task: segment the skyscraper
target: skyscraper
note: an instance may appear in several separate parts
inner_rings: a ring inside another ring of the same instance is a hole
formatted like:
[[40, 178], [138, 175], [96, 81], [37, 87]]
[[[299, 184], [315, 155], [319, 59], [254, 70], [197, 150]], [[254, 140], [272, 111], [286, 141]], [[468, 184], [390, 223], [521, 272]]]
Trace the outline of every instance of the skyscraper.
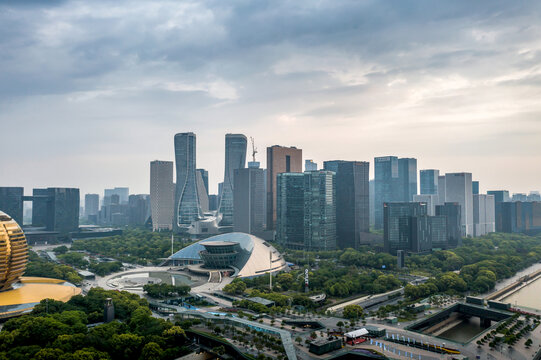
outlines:
[[314, 171], [318, 170], [317, 167], [317, 163], [310, 159], [306, 159], [305, 162], [305, 171]]
[[473, 205], [472, 182], [472, 173], [447, 173], [445, 176], [445, 184], [446, 188], [445, 195], [445, 202], [456, 202], [460, 204], [461, 208], [461, 218], [462, 236], [473, 236]]
[[208, 171], [204, 169], [196, 169], [196, 170], [201, 176], [205, 189], [207, 196], [209, 195], [209, 191], [208, 176]]
[[398, 197], [397, 191], [398, 175], [398, 158], [394, 156], [386, 156], [384, 157], [377, 157], [374, 159], [375, 173], [374, 185], [375, 189], [375, 200], [374, 204], [375, 224], [376, 229], [383, 229], [383, 204], [387, 202], [397, 201]]
[[116, 187], [112, 189], [105, 189], [104, 192], [104, 198], [109, 196], [109, 198], [113, 195], [117, 195], [119, 196], [120, 204], [126, 204], [128, 203], [129, 195], [129, 188], [127, 187]]
[[138, 194], [136, 195], [130, 195], [128, 203], [128, 219], [129, 225], [134, 226], [143, 226], [151, 215], [150, 202], [150, 196], [146, 194]]
[[23, 205], [24, 187], [0, 187], [0, 210], [7, 214], [20, 225], [23, 226]]
[[336, 220], [337, 246], [342, 249], [347, 248], [353, 248], [357, 249], [360, 245], [362, 234], [369, 232], [369, 219], [370, 215], [369, 202], [369, 163], [356, 161], [328, 161], [324, 162], [324, 169], [335, 172], [336, 194]]
[[473, 236], [482, 236], [491, 232], [495, 232], [495, 204], [493, 195], [478, 194], [474, 194], [473, 197]]
[[462, 245], [461, 226], [461, 207], [459, 203], [446, 202], [442, 205], [436, 205], [436, 216], [445, 216], [446, 220], [447, 228], [447, 240], [448, 248], [454, 248]]
[[334, 180], [335, 172], [322, 170], [320, 171], [308, 171], [304, 173], [304, 250], [313, 251], [323, 251], [336, 249], [336, 188]]
[[438, 195], [430, 194], [422, 194], [420, 195], [414, 195], [413, 200], [413, 202], [422, 202], [427, 204], [427, 214], [430, 216], [435, 216], [435, 206], [437, 205]]
[[[265, 229], [265, 218], [266, 214], [265, 209], [266, 196], [265, 181], [265, 170], [251, 165], [249, 168], [239, 169], [235, 169], [234, 174], [233, 211], [233, 227], [235, 232], [242, 232], [252, 234], [261, 234]], [[249, 163], [254, 165], [254, 162]]]
[[495, 232], [503, 232], [503, 212], [502, 203], [510, 201], [509, 191], [505, 190], [494, 190], [492, 191], [487, 191], [487, 195], [493, 195], [495, 203]]
[[437, 204], [439, 205], [443, 205], [446, 201], [446, 192], [445, 179], [445, 175], [441, 176], [438, 176], [438, 200]]
[[55, 231], [59, 232], [61, 237], [69, 236], [69, 232], [77, 231], [79, 224], [79, 212], [80, 198], [79, 189], [75, 188], [48, 188], [44, 189], [33, 189], [33, 196], [32, 219], [33, 225], [45, 227], [47, 231]]
[[225, 162], [224, 181], [223, 188], [220, 200], [220, 204], [218, 212], [222, 215], [220, 226], [233, 226], [233, 203], [234, 173], [235, 169], [245, 169], [247, 144], [247, 137], [241, 134], [226, 134], [225, 139]]
[[474, 195], [479, 194], [479, 181], [472, 181], [472, 194]]
[[197, 189], [196, 172], [196, 135], [191, 132], [187, 133], [179, 133], [174, 136], [176, 171], [176, 194], [174, 210], [174, 229], [178, 231], [188, 228], [192, 222], [201, 218], [202, 216]]
[[274, 230], [276, 225], [277, 215], [277, 175], [281, 173], [291, 172], [296, 173], [302, 173], [302, 150], [294, 147], [284, 147], [276, 145], [267, 148], [267, 226], [267, 230]]
[[398, 191], [399, 201], [409, 202], [413, 200], [413, 196], [417, 194], [417, 160], [414, 158], [399, 158], [398, 161], [398, 174], [399, 178], [398, 187]]
[[97, 217], [99, 213], [99, 194], [86, 194], [85, 197], [85, 217], [89, 220], [97, 222]]
[[278, 173], [276, 180], [277, 214], [276, 225], [276, 239], [282, 245], [290, 249], [303, 250], [305, 245], [304, 238], [305, 234], [304, 229], [304, 213], [305, 209], [304, 198], [304, 173]]
[[424, 195], [425, 194], [433, 194], [438, 195], [438, 184], [439, 170], [431, 169], [426, 169], [424, 170], [420, 170], [420, 194]]
[[427, 206], [423, 203], [396, 202], [392, 203], [386, 203], [383, 205], [384, 215], [384, 245], [385, 251], [394, 255], [399, 250], [419, 252], [426, 251], [431, 249], [431, 240], [428, 233], [428, 220], [422, 218], [427, 218]]
[[165, 161], [155, 160], [150, 163], [150, 191], [151, 211], [153, 231], [168, 230], [172, 230], [173, 226], [174, 189], [173, 178], [173, 161]]

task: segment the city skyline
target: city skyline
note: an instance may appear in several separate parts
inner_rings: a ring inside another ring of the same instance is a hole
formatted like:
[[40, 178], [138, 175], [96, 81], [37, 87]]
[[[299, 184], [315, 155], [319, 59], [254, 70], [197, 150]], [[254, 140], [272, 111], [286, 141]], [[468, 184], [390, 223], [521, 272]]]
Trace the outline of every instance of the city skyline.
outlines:
[[[4, 56], [0, 61], [0, 125], [11, 136], [3, 139], [1, 149], [19, 149], [0, 165], [3, 185], [29, 188], [64, 186], [81, 188], [81, 193], [100, 193], [111, 186], [128, 186], [133, 193], [148, 193], [148, 162], [155, 160], [174, 160], [171, 137], [176, 133], [189, 131], [198, 134], [198, 164], [209, 171], [210, 193], [216, 193], [217, 184], [223, 176], [223, 133], [241, 133], [255, 138], [262, 169], [266, 167], [263, 148], [276, 144], [301, 148], [305, 156], [320, 164], [327, 160], [371, 161], [374, 157], [391, 155], [418, 158], [418, 169], [433, 168], [445, 172], [472, 172], [481, 185], [481, 191], [505, 189], [513, 193], [540, 189], [541, 168], [530, 165], [541, 162], [538, 142], [541, 135], [541, 103], [537, 102], [541, 29], [537, 24], [541, 4], [534, 2], [457, 2], [438, 4], [407, 1], [398, 3], [362, 2], [277, 3], [272, 7], [281, 11], [269, 11], [268, 4], [144, 2], [121, 3], [94, 2], [92, 7], [75, 1], [25, 2], [5, 1], [0, 6], [0, 31]], [[280, 33], [270, 31], [280, 25]]]

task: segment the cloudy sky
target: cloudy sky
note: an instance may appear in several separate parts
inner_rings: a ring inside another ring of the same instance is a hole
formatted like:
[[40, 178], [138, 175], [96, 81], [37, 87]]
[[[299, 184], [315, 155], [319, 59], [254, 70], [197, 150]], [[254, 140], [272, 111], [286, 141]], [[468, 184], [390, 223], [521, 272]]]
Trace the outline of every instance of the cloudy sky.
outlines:
[[102, 192], [104, 187], [129, 186], [132, 193], [148, 193], [150, 160], [173, 160], [173, 134], [193, 130], [197, 135], [197, 166], [209, 169], [212, 193], [223, 176], [224, 134], [230, 132], [253, 136], [260, 151], [258, 159], [265, 163], [265, 147], [275, 144], [301, 147], [304, 157], [320, 163], [328, 159], [364, 160], [373, 163], [373, 156], [392, 155], [418, 158], [418, 168], [437, 168], [444, 172], [468, 171], [481, 183], [481, 191], [504, 188], [516, 193], [541, 189], [541, 1], [406, 1], [361, 0], [229, 1], [122, 1], [114, 0], [70, 1], [0, 1], [0, 186], [25, 186], [27, 193], [37, 186], [73, 186], [84, 192]]

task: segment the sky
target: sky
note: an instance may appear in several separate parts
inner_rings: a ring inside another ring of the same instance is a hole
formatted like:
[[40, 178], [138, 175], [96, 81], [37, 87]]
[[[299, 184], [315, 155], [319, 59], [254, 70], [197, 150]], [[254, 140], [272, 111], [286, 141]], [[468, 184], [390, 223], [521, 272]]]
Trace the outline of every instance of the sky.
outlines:
[[418, 158], [418, 169], [435, 168], [445, 172], [472, 172], [482, 191], [500, 189], [523, 193], [541, 188], [541, 1], [328, 0], [262, 1], [133, 1], [111, 0], [75, 1], [0, 0], [0, 186], [24, 186], [28, 195], [33, 187], [79, 187], [83, 193], [102, 193], [104, 188], [127, 185], [132, 193], [148, 193], [150, 160], [173, 160], [173, 134], [190, 131], [197, 134], [197, 167], [208, 169], [211, 194], [223, 178], [225, 133], [242, 133], [255, 139], [258, 160], [265, 166], [266, 147], [275, 144], [302, 148], [304, 158], [319, 162], [336, 159], [370, 161], [373, 172], [373, 157], [389, 155]]

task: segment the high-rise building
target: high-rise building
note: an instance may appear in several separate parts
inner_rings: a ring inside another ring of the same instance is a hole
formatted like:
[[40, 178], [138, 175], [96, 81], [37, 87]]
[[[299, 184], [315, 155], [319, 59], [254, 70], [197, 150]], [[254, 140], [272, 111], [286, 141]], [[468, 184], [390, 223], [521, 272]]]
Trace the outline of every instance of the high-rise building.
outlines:
[[374, 179], [373, 179], [369, 181], [369, 219], [370, 227], [374, 227], [375, 225], [375, 183]]
[[399, 202], [393, 202], [391, 203], [384, 203], [383, 207], [384, 211], [384, 245], [385, 251], [395, 255], [398, 250], [421, 252], [430, 250], [432, 245], [429, 233], [429, 223], [427, 219], [427, 206], [423, 203]]
[[86, 217], [93, 216], [97, 216], [99, 211], [99, 194], [85, 194], [85, 203], [84, 212]]
[[437, 205], [443, 205], [446, 201], [446, 192], [445, 179], [445, 175], [441, 176], [438, 176], [438, 201]]
[[420, 194], [424, 195], [425, 194], [433, 194], [438, 195], [438, 184], [439, 170], [433, 169], [426, 169], [424, 170], [420, 170]]
[[445, 202], [458, 202], [461, 206], [461, 216], [462, 236], [473, 236], [473, 205], [472, 182], [472, 173], [447, 173], [445, 176], [445, 185], [446, 187]]
[[529, 195], [528, 195], [527, 199], [529, 202], [540, 201], [541, 201], [541, 193], [540, 195], [539, 191], [530, 191]]
[[436, 205], [436, 216], [443, 216], [446, 218], [447, 230], [447, 242], [448, 248], [455, 248], [462, 245], [462, 237], [461, 214], [461, 205], [458, 203], [447, 202], [442, 205]]
[[265, 229], [265, 221], [266, 211], [265, 206], [266, 200], [265, 177], [265, 170], [251, 165], [250, 167], [242, 169], [235, 169], [234, 174], [233, 211], [233, 228], [235, 232], [240, 232], [252, 234], [261, 234]]
[[434, 216], [436, 215], [435, 210], [438, 200], [438, 195], [432, 194], [423, 194], [419, 195], [414, 195], [413, 200], [413, 202], [422, 202], [427, 204], [427, 214], [430, 216]]
[[192, 223], [202, 217], [202, 213], [197, 189], [196, 164], [196, 135], [191, 132], [187, 133], [179, 133], [174, 136], [176, 171], [176, 187], [174, 211], [174, 229], [178, 231], [188, 228]]
[[77, 231], [79, 226], [79, 212], [80, 198], [79, 189], [75, 188], [47, 188], [45, 189], [33, 189], [33, 194], [32, 199], [33, 203], [32, 212], [32, 221], [35, 226], [45, 227], [47, 231], [53, 231], [58, 232], [61, 237], [67, 236], [70, 232]]
[[482, 236], [491, 232], [495, 232], [495, 203], [493, 195], [477, 194], [473, 194], [473, 221], [474, 227], [473, 236]]
[[247, 144], [247, 139], [245, 135], [239, 134], [226, 134], [225, 141], [225, 164], [224, 183], [220, 201], [220, 205], [218, 211], [222, 216], [220, 226], [233, 226], [233, 205], [234, 171], [237, 169], [245, 169]]
[[205, 213], [209, 211], [209, 199], [207, 191], [205, 185], [203, 175], [204, 175], [201, 171], [196, 171], [196, 182], [198, 195], [200, 206], [202, 212]]
[[317, 163], [310, 159], [306, 159], [305, 162], [305, 171], [314, 171], [318, 170], [317, 167]]
[[479, 194], [479, 181], [472, 181], [472, 194], [475, 195]]
[[338, 160], [336, 161], [324, 161], [324, 169], [335, 172], [336, 194], [336, 222], [337, 246], [342, 249], [349, 248], [358, 249], [363, 235], [369, 232], [370, 211], [369, 202], [369, 162], [345, 161]]
[[0, 187], [0, 210], [7, 214], [16, 222], [22, 226], [23, 222], [23, 205], [24, 187]]
[[305, 234], [304, 229], [304, 213], [305, 209], [304, 198], [304, 173], [278, 173], [275, 181], [277, 202], [276, 237], [277, 241], [282, 245], [290, 249], [303, 250], [305, 245], [304, 238]]
[[201, 176], [205, 189], [207, 196], [209, 195], [209, 191], [208, 176], [208, 171], [204, 169], [196, 169], [197, 172], [201, 174]]
[[336, 202], [336, 188], [334, 180], [335, 172], [322, 170], [320, 171], [308, 171], [304, 173], [304, 250], [311, 251], [324, 251], [336, 249], [336, 219], [337, 215]]
[[151, 210], [150, 195], [144, 194], [139, 194], [137, 195], [130, 195], [128, 204], [129, 208], [129, 214], [128, 212], [129, 220], [129, 225], [134, 226], [144, 226], [151, 215]]
[[492, 191], [487, 191], [487, 195], [493, 195], [495, 204], [495, 232], [503, 232], [503, 212], [502, 203], [510, 201], [509, 191], [505, 190], [494, 190]]
[[528, 198], [527, 194], [523, 193], [516, 193], [512, 195], [512, 201], [528, 202]]
[[414, 158], [399, 158], [398, 161], [398, 172], [399, 176], [398, 185], [398, 191], [399, 201], [409, 202], [413, 200], [413, 196], [417, 194], [417, 160]]
[[116, 187], [112, 189], [105, 189], [104, 192], [104, 198], [106, 197], [110, 197], [113, 195], [118, 195], [120, 200], [120, 204], [127, 204], [129, 199], [129, 188], [127, 187]]
[[541, 233], [541, 202], [525, 202], [518, 201], [514, 202], [502, 202], [502, 219], [503, 217], [502, 232], [515, 233], [520, 232], [531, 235], [535, 235]]
[[405, 266], [405, 251], [403, 250], [397, 250], [397, 268], [399, 269], [403, 269]]
[[173, 228], [174, 187], [173, 178], [173, 161], [165, 161], [155, 160], [150, 163], [150, 190], [151, 212], [153, 231], [168, 230], [172, 230]]
[[398, 200], [398, 158], [394, 156], [386, 156], [384, 157], [377, 157], [374, 159], [375, 183], [374, 185], [375, 189], [375, 200], [374, 204], [375, 224], [376, 229], [383, 229], [383, 205], [384, 203]]
[[302, 173], [302, 150], [294, 147], [284, 147], [276, 145], [267, 148], [267, 226], [267, 230], [274, 230], [276, 225], [277, 217], [277, 175], [281, 173]]

